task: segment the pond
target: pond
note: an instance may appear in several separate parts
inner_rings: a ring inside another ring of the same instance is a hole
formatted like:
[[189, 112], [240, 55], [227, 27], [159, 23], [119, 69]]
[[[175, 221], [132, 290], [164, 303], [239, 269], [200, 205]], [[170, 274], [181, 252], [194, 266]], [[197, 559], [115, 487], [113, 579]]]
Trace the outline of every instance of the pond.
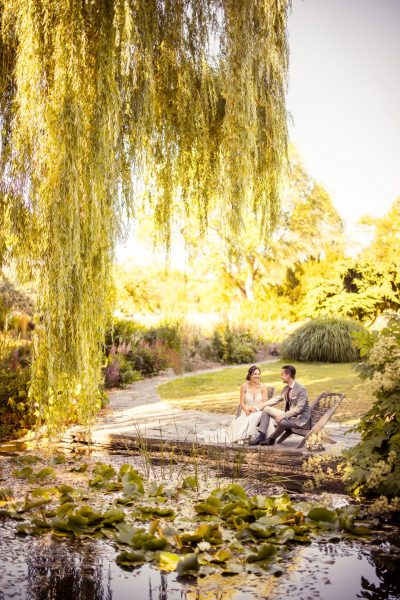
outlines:
[[[400, 598], [400, 554], [396, 529], [381, 523], [371, 537], [361, 539], [332, 537], [332, 541], [314, 541], [306, 545], [285, 545], [279, 557], [279, 569], [265, 570], [235, 574], [213, 573], [200, 577], [179, 576], [177, 572], [165, 572], [149, 564], [133, 567], [121, 567], [116, 562], [117, 549], [114, 541], [83, 536], [79, 539], [46, 533], [42, 535], [17, 535], [15, 520], [3, 517], [0, 521], [0, 600], [133, 600], [255, 600], [260, 598], [305, 600], [319, 598], [323, 600], [354, 600], [361, 598], [372, 600], [394, 600]], [[74, 458], [73, 465], [92, 464], [100, 458], [116, 468], [125, 463], [137, 463], [139, 459], [128, 454], [105, 455], [97, 453], [85, 458]], [[198, 498], [204, 498], [214, 487], [232, 483], [231, 479], [224, 481], [208, 471], [200, 476]], [[8, 466], [13, 457], [2, 458], [2, 486], [13, 484], [20, 495], [26, 488], [27, 482], [10, 477]], [[159, 466], [151, 467], [149, 462], [145, 465], [134, 465], [140, 470], [147, 469], [146, 478], [163, 477], [168, 480], [174, 477], [172, 471], [162, 473]], [[65, 472], [65, 465], [53, 465], [58, 477], [74, 479], [76, 486], [84, 475], [77, 470]], [[188, 515], [184, 498], [180, 498], [176, 508], [177, 515]], [[95, 494], [98, 507], [104, 502], [106, 495], [100, 488]], [[325, 497], [331, 506], [343, 504], [343, 498]], [[303, 495], [295, 500], [315, 500], [315, 497]], [[242, 486], [250, 488], [253, 482], [241, 482]], [[72, 464], [68, 457], [66, 464]], [[269, 494], [265, 488], [262, 493]]]

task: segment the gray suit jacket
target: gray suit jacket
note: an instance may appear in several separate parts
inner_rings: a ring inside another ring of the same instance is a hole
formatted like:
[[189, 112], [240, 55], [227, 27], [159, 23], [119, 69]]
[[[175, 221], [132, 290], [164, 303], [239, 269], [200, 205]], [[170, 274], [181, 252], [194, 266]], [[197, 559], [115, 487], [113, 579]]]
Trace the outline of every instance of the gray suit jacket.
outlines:
[[[285, 412], [284, 418], [293, 420], [293, 426], [302, 427], [306, 425], [310, 418], [311, 413], [306, 389], [295, 380], [289, 404], [289, 410]], [[287, 384], [278, 396], [275, 396], [265, 404], [271, 406], [272, 406], [283, 400], [285, 406], [286, 404], [289, 387]]]

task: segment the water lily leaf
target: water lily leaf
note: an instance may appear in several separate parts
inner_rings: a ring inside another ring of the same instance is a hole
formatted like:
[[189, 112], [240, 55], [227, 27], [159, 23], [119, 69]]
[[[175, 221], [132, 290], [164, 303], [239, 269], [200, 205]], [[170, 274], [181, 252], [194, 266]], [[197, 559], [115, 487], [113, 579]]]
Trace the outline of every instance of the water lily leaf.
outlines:
[[66, 458], [65, 455], [61, 454], [57, 454], [57, 455], [52, 456], [50, 460], [51, 463], [56, 465], [60, 464], [64, 464], [66, 462]]
[[57, 516], [64, 516], [69, 513], [70, 513], [75, 509], [76, 505], [75, 503], [71, 502], [67, 502], [62, 504], [57, 508], [56, 512]]
[[25, 466], [20, 469], [16, 469], [12, 472], [15, 477], [22, 479], [30, 479], [33, 475], [33, 470], [30, 466]]
[[251, 563], [256, 562], [264, 561], [267, 559], [269, 559], [276, 554], [277, 550], [275, 545], [269, 544], [263, 544], [256, 553], [251, 553], [246, 557], [246, 561]]
[[11, 500], [13, 496], [13, 492], [11, 488], [0, 488], [0, 500], [3, 501], [7, 501]]
[[223, 541], [221, 532], [218, 525], [210, 524], [202, 524], [192, 533], [184, 533], [178, 536], [179, 541], [184, 547], [185, 545], [190, 546], [197, 545], [198, 542], [203, 540], [208, 542], [213, 545], [222, 545]]
[[291, 528], [284, 528], [282, 529], [278, 529], [276, 532], [276, 542], [283, 545], [284, 544], [291, 540], [295, 537], [295, 533], [293, 529]]
[[87, 505], [84, 505], [76, 511], [77, 512], [68, 519], [73, 519], [74, 517], [86, 519], [88, 524], [91, 525], [99, 523], [103, 520], [103, 515], [99, 512], [96, 511], [91, 507]]
[[292, 541], [297, 543], [308, 544], [312, 542], [312, 540], [310, 536], [306, 535], [295, 535], [292, 540]]
[[232, 558], [232, 555], [230, 551], [226, 549], [222, 548], [221, 547], [212, 557], [212, 562], [223, 563], [227, 561]]
[[35, 529], [30, 522], [26, 522], [24, 523], [18, 524], [16, 527], [16, 531], [19, 535], [20, 534], [30, 535], [34, 533]]
[[281, 512], [285, 512], [290, 511], [295, 512], [292, 506], [292, 503], [290, 497], [285, 493], [284, 495], [278, 496], [274, 498], [274, 504], [276, 511]]
[[176, 571], [177, 571], [179, 575], [193, 575], [197, 574], [200, 566], [198, 560], [198, 555], [194, 553], [185, 555], [183, 558], [181, 558], [176, 567]]
[[247, 501], [248, 497], [244, 489], [240, 485], [236, 484], [231, 484], [222, 488], [218, 488], [212, 491], [211, 494], [224, 501], [237, 500], [242, 500]]
[[223, 573], [227, 575], [233, 575], [242, 573], [244, 569], [243, 565], [233, 561], [227, 561], [227, 562], [221, 565], [222, 570], [222, 574]]
[[52, 498], [52, 497], [58, 493], [58, 488], [56, 487], [38, 487], [38, 488], [31, 489], [30, 494], [35, 497], [40, 497], [48, 499]]
[[116, 559], [116, 563], [121, 566], [129, 566], [140, 565], [146, 562], [146, 557], [144, 552], [140, 551], [135, 551], [131, 552], [123, 551], [117, 555]]
[[[269, 505], [272, 507], [274, 503], [272, 499], [270, 499], [263, 495], [254, 495], [250, 500], [250, 506], [256, 508], [260, 509], [264, 509]], [[272, 500], [269, 502], [267, 501]]]
[[198, 503], [194, 508], [197, 514], [219, 515], [218, 514], [221, 506], [221, 502], [218, 498], [214, 496], [210, 496], [203, 502]]
[[286, 520], [285, 516], [279, 515], [272, 515], [268, 516], [264, 516], [260, 518], [256, 521], [258, 524], [262, 525], [267, 529], [271, 527], [274, 527], [281, 524], [286, 521]]
[[179, 531], [174, 527], [170, 525], [168, 525], [162, 529], [162, 535], [165, 537], [173, 537], [177, 535], [178, 535]]
[[142, 546], [144, 550], [148, 550], [152, 551], [163, 550], [168, 546], [168, 541], [164, 539], [154, 537], [145, 541], [144, 540], [143, 546]]
[[33, 526], [35, 526], [36, 529], [47, 529], [51, 527], [51, 524], [47, 521], [45, 519], [37, 518], [33, 518], [31, 522]]
[[145, 530], [142, 528], [137, 528], [127, 523], [124, 522], [117, 524], [116, 529], [117, 527], [117, 532], [114, 537], [115, 537], [116, 541], [125, 544], [130, 545], [134, 537], [138, 534], [145, 533]]
[[69, 470], [69, 472], [73, 472], [82, 473], [86, 471], [88, 469], [89, 465], [88, 463], [83, 463], [83, 464], [76, 466], [71, 467]]
[[93, 468], [92, 473], [94, 475], [99, 476], [103, 479], [111, 479], [115, 477], [116, 476], [116, 472], [114, 468], [110, 465], [107, 465], [103, 463], [97, 463], [95, 467]]
[[125, 523], [121, 523], [116, 526], [118, 531], [115, 535], [115, 539], [117, 542], [126, 544], [131, 546], [135, 549], [152, 550], [150, 551], [163, 550], [168, 546], [168, 541], [165, 539], [158, 538], [153, 535], [153, 533], [147, 532], [141, 528], [139, 529]]
[[137, 510], [146, 515], [154, 515], [164, 517], [171, 517], [175, 516], [175, 512], [172, 508], [168, 507], [148, 506], [142, 505], [137, 507]]
[[123, 510], [121, 509], [115, 508], [111, 508], [105, 512], [103, 516], [103, 525], [106, 524], [112, 525], [112, 524], [120, 522], [124, 520], [125, 518], [125, 514]]
[[181, 484], [182, 489], [190, 489], [194, 490], [198, 489], [198, 478], [195, 476], [188, 476], [183, 480], [182, 485]]
[[89, 481], [89, 486], [95, 488], [104, 488], [110, 490], [116, 489], [115, 484], [110, 481], [116, 476], [116, 472], [112, 466], [101, 463], [97, 463], [95, 467], [93, 468], [92, 473], [96, 477]]
[[178, 564], [181, 558], [180, 556], [174, 553], [163, 551], [161, 551], [156, 553], [153, 563], [154, 562], [161, 570], [171, 572], [176, 570]]
[[24, 509], [24, 511], [28, 511], [32, 509], [32, 508], [36, 508], [43, 505], [47, 504], [50, 500], [42, 497], [29, 499], [28, 496], [25, 500]]
[[357, 536], [371, 535], [371, 530], [367, 527], [364, 525], [354, 525], [353, 529], [351, 533]]
[[60, 517], [61, 516], [55, 516], [51, 521], [51, 526], [53, 530], [58, 531], [66, 532], [69, 531], [69, 526], [66, 520]]
[[12, 459], [12, 462], [16, 464], [23, 465], [31, 465], [39, 463], [37, 462], [42, 462], [41, 458], [35, 455], [31, 455], [29, 454], [27, 455], [20, 455]]
[[149, 496], [163, 496], [164, 494], [164, 487], [162, 484], [158, 484], [156, 481], [152, 481], [148, 487], [148, 488], [147, 492]]
[[144, 490], [143, 481], [139, 473], [128, 464], [125, 464], [121, 466], [118, 476], [119, 481], [121, 481], [123, 488], [123, 494], [126, 498], [130, 498], [135, 497], [139, 495], [144, 495]]
[[68, 522], [68, 527], [70, 530], [74, 530], [79, 528], [83, 528], [87, 526], [89, 522], [89, 520], [85, 517], [81, 515], [76, 514], [72, 514], [68, 516], [67, 524]]
[[336, 511], [332, 511], [322, 506], [313, 508], [308, 512], [307, 517], [313, 521], [330, 523], [332, 524], [336, 522], [338, 518]]
[[239, 500], [234, 502], [230, 502], [224, 506], [221, 510], [221, 514], [222, 518], [227, 519], [232, 516], [240, 517], [245, 520], [253, 518], [248, 502]]
[[42, 480], [55, 477], [55, 472], [53, 468], [49, 467], [45, 467], [39, 471], [34, 475], [35, 479], [40, 479]]
[[270, 538], [270, 537], [275, 535], [276, 531], [277, 530], [273, 527], [266, 527], [263, 523], [257, 522], [256, 522], [249, 525], [248, 528], [254, 535], [256, 538], [261, 539], [265, 539]]

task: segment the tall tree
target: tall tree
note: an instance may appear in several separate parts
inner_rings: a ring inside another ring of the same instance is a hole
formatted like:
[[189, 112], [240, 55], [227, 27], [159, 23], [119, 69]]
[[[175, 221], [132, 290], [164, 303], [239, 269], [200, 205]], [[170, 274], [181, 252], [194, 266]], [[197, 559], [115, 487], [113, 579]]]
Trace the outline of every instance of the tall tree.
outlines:
[[264, 232], [275, 224], [278, 207], [278, 184], [287, 141], [285, 98], [288, 56], [286, 22], [289, 0], [16, 0], [0, 0], [1, 37], [0, 41], [1, 205], [0, 223], [9, 222], [16, 240], [13, 250], [23, 272], [40, 274], [40, 290], [31, 394], [39, 423], [45, 423], [50, 431], [58, 431], [74, 409], [81, 420], [88, 424], [97, 410], [103, 336], [107, 318], [110, 277], [115, 242], [126, 214], [135, 213], [137, 190], [142, 186], [155, 208], [156, 221], [165, 243], [169, 242], [171, 214], [180, 207], [187, 211], [195, 209], [202, 227], [206, 225], [209, 208], [218, 196], [224, 205], [226, 218], [234, 232], [240, 229], [244, 212], [251, 206], [258, 215]]

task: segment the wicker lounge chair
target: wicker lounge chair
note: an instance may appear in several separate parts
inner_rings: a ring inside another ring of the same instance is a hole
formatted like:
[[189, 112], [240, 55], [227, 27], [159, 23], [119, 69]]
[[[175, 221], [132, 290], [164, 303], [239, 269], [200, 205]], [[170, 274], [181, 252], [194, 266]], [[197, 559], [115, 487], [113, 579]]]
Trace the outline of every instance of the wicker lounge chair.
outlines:
[[[281, 443], [294, 433], [303, 437], [303, 438], [296, 448], [302, 448], [305, 444], [307, 439], [312, 435], [320, 432], [328, 422], [344, 398], [344, 394], [332, 392], [326, 392], [319, 395], [317, 399], [311, 404], [311, 422], [309, 428], [294, 428], [286, 430], [277, 441], [277, 443]], [[323, 436], [323, 440], [329, 443], [336, 443], [335, 441], [326, 436]]]

